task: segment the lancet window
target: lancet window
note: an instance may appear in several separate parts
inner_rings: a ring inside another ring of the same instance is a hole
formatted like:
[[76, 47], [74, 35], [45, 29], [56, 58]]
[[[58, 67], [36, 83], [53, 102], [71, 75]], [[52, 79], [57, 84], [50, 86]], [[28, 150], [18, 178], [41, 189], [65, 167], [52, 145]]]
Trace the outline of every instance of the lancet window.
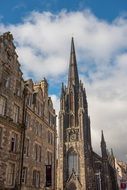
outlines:
[[74, 172], [78, 177], [79, 175], [79, 157], [77, 153], [73, 150], [71, 150], [70, 152], [69, 150], [68, 157], [68, 174], [69, 176]]

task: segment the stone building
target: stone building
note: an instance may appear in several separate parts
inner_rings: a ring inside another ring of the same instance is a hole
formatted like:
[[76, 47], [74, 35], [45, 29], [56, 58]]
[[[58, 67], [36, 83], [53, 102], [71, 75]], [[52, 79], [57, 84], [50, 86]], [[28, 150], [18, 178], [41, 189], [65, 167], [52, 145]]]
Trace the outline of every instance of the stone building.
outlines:
[[119, 187], [120, 190], [121, 188], [121, 186], [126, 186], [126, 188], [123, 189], [127, 189], [127, 167], [127, 163], [126, 163], [122, 161], [120, 161], [115, 158], [115, 165], [117, 173], [117, 179]]
[[[32, 80], [24, 81], [18, 60], [13, 41], [13, 36], [8, 32], [0, 36], [0, 190], [8, 189], [12, 189], [33, 190], [37, 189], [41, 190], [48, 189], [55, 189], [56, 183], [55, 175], [56, 163], [56, 116], [52, 101], [48, 94], [48, 84], [45, 78], [37, 84], [34, 84]], [[50, 184], [46, 185], [46, 176], [47, 178], [46, 169], [48, 166], [50, 169], [50, 176], [48, 176], [49, 183]]]
[[118, 189], [116, 177], [116, 174], [113, 155], [109, 154], [106, 147], [106, 144], [103, 133], [102, 131], [101, 145], [101, 149], [102, 155], [100, 156], [94, 152], [92, 146], [91, 141], [91, 137], [90, 118], [88, 114], [88, 107], [85, 89], [82, 82], [79, 79], [76, 58], [74, 43], [73, 37], [72, 39], [71, 46], [70, 60], [68, 78], [68, 83], [66, 87], [63, 83], [62, 85], [61, 92], [60, 104], [59, 121], [59, 134], [58, 161], [57, 184], [57, 190], [116, 190]]

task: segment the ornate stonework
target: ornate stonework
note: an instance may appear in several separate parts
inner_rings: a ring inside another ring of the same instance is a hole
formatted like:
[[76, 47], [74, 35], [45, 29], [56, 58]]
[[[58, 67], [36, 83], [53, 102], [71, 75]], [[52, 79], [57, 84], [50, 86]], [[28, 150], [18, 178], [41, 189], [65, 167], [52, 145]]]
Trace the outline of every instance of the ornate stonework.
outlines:
[[[90, 119], [88, 113], [88, 109], [86, 96], [85, 89], [82, 83], [79, 79], [76, 58], [74, 43], [73, 37], [72, 39], [71, 46], [70, 62], [69, 67], [68, 83], [67, 87], [62, 84], [60, 104], [59, 123], [59, 136], [58, 159], [57, 190], [117, 190], [117, 185], [116, 181], [112, 180], [113, 177], [115, 180], [115, 170], [109, 162], [106, 148], [106, 144], [102, 133], [102, 140], [101, 144], [102, 152], [102, 158], [95, 153], [94, 154], [91, 144], [91, 138]], [[112, 174], [111, 175], [111, 170], [112, 169]]]

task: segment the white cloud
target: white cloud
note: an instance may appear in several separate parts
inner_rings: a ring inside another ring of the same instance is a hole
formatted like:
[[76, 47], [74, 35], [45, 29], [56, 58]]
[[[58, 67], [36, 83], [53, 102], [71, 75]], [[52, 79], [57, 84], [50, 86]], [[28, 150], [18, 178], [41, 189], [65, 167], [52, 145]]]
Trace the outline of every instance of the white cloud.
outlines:
[[[127, 153], [126, 147], [127, 121], [126, 115], [127, 111], [127, 90], [126, 86], [127, 76], [127, 20], [124, 18], [117, 18], [111, 23], [96, 18], [88, 9], [83, 12], [73, 12], [67, 13], [65, 10], [55, 16], [49, 12], [37, 13], [39, 12], [32, 12], [28, 17], [23, 20], [23, 22], [16, 25], [8, 25], [0, 24], [0, 31], [2, 32], [10, 30], [14, 36], [20, 61], [22, 65], [23, 71], [28, 78], [30, 72], [36, 80], [45, 77], [50, 81], [54, 81], [54, 86], [64, 80], [67, 73], [69, 59], [70, 43], [71, 36], [74, 36], [79, 67], [80, 75], [82, 79], [85, 83], [92, 126], [93, 131], [92, 140], [97, 151], [99, 147], [99, 138], [101, 129], [103, 129], [108, 142], [108, 146], [114, 148], [116, 155], [124, 160]], [[57, 95], [53, 95], [52, 98], [56, 106], [57, 112], [59, 103]]]

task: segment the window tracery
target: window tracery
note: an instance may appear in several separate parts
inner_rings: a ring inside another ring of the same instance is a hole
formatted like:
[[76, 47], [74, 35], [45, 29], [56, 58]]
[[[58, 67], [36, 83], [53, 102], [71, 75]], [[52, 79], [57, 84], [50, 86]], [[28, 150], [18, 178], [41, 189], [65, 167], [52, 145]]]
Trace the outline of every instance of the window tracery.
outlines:
[[79, 156], [73, 149], [69, 151], [68, 154], [68, 176], [70, 177], [73, 172], [78, 176], [79, 176]]

